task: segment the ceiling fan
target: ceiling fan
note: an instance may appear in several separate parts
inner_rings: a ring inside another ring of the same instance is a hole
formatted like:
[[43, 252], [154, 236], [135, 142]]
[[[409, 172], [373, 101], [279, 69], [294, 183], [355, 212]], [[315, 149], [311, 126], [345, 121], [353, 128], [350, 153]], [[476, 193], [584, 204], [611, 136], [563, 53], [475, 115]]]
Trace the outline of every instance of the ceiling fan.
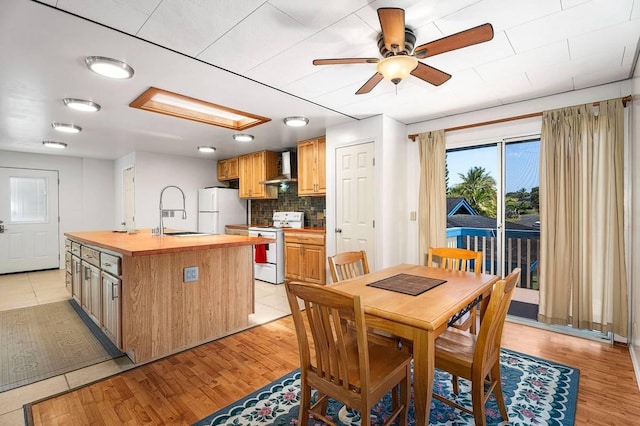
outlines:
[[383, 59], [375, 58], [352, 58], [318, 59], [313, 61], [313, 65], [355, 64], [362, 63], [377, 64], [376, 72], [355, 94], [362, 94], [369, 93], [384, 77], [396, 85], [410, 74], [431, 84], [438, 86], [450, 79], [451, 75], [417, 60], [488, 41], [493, 38], [493, 26], [488, 23], [415, 47], [416, 38], [412, 29], [405, 27], [405, 10], [398, 8], [380, 8], [377, 10], [382, 32], [378, 36], [378, 48]]

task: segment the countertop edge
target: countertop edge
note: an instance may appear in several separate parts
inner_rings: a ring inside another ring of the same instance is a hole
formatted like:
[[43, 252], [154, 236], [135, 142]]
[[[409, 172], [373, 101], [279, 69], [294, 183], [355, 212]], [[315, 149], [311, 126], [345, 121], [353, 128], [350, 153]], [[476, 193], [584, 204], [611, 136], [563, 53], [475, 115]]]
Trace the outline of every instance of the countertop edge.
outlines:
[[[69, 232], [64, 233], [65, 237], [81, 243], [106, 249], [128, 256], [145, 256], [170, 253], [227, 248], [270, 243], [276, 241], [268, 238], [237, 236], [224, 234], [208, 236], [181, 237], [161, 236], [151, 236], [148, 229], [148, 235], [141, 235], [144, 239], [137, 241], [128, 240], [140, 234], [114, 233], [110, 231], [91, 231]], [[210, 242], [210, 239], [222, 237], [225, 241]], [[133, 244], [138, 244], [139, 248], [131, 248]], [[208, 242], [202, 239], [209, 239]], [[122, 242], [118, 245], [118, 240]]]

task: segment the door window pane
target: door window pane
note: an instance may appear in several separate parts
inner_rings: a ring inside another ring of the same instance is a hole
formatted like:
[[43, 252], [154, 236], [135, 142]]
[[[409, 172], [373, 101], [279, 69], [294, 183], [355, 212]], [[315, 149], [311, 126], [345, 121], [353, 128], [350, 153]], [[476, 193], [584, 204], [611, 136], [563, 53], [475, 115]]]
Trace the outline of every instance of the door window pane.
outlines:
[[27, 177], [10, 177], [11, 223], [44, 223], [48, 222], [47, 209], [47, 182], [46, 178]]

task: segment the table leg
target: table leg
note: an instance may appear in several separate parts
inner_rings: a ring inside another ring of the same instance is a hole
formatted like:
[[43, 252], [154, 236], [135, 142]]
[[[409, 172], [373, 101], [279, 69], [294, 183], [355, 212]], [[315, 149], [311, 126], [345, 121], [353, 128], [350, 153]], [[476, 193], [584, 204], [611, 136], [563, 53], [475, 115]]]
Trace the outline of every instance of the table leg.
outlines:
[[432, 396], [434, 378], [435, 360], [435, 333], [424, 330], [416, 330], [414, 333], [413, 349], [414, 365], [414, 392], [415, 414], [416, 426], [428, 426]]

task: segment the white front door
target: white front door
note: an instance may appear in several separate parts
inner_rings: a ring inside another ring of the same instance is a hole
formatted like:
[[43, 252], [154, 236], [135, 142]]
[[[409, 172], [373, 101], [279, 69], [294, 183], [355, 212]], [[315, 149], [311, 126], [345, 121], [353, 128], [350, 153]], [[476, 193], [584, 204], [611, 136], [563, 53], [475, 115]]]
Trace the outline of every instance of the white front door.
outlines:
[[0, 274], [56, 268], [60, 267], [59, 252], [58, 191], [58, 171], [23, 169], [0, 167], [0, 227]]
[[337, 252], [365, 250], [369, 261], [371, 270], [374, 270], [375, 249], [374, 214], [375, 208], [374, 197], [375, 193], [374, 178], [375, 174], [374, 165], [374, 143], [370, 142], [336, 149], [336, 246]]

